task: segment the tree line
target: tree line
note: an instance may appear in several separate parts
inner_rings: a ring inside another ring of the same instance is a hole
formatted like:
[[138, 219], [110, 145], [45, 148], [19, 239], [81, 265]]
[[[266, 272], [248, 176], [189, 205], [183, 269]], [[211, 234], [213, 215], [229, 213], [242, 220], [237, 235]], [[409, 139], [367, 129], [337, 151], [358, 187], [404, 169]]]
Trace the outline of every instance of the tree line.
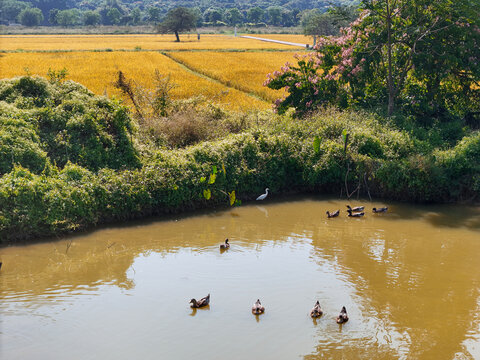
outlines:
[[328, 31], [337, 28], [331, 17], [323, 15], [333, 6], [339, 6], [344, 9], [354, 8], [350, 5], [355, 1], [345, 0], [332, 1], [322, 0], [306, 2], [298, 0], [292, 1], [285, 5], [280, 2], [256, 2], [252, 0], [245, 3], [205, 1], [194, 7], [191, 2], [182, 1], [167, 5], [156, 2], [146, 1], [141, 3], [115, 0], [76, 2], [72, 0], [33, 0], [29, 1], [9, 0], [3, 0], [0, 9], [0, 19], [2, 24], [6, 25], [14, 23], [19, 23], [25, 26], [36, 26], [40, 25], [69, 27], [78, 26], [117, 25], [156, 25], [164, 21], [168, 12], [178, 7], [187, 7], [195, 14], [195, 27], [208, 26], [240, 26], [244, 25], [256, 27], [273, 26], [292, 27], [301, 25], [305, 27], [314, 20], [323, 24], [318, 26], [310, 26], [310, 29], [323, 26]]

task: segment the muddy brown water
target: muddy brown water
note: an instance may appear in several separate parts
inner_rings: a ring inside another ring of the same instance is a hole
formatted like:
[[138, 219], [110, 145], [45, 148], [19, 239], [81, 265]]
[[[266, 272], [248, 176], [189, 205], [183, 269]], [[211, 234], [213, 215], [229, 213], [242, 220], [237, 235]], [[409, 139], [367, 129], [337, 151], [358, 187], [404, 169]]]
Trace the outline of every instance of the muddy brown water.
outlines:
[[[231, 209], [168, 220], [135, 223], [127, 227], [110, 227], [79, 236], [24, 246], [12, 246], [0, 249], [0, 260], [4, 262], [0, 274], [0, 358], [6, 359], [296, 359], [480, 359], [480, 208], [464, 206], [420, 206], [390, 203], [388, 214], [371, 214], [371, 208], [382, 203], [367, 203], [367, 215], [361, 219], [346, 218], [345, 201], [302, 198], [284, 202], [265, 201]], [[205, 309], [191, 310], [188, 303], [192, 297], [199, 298], [211, 293], [211, 305]], [[258, 297], [266, 307], [266, 314], [256, 317], [250, 313], [251, 306]], [[315, 321], [307, 315], [317, 299], [325, 314]], [[344, 326], [336, 324], [335, 319], [342, 306], [346, 306], [350, 319]], [[342, 209], [340, 218], [326, 219], [325, 210]], [[220, 254], [219, 245], [226, 237], [230, 238], [231, 248]]]

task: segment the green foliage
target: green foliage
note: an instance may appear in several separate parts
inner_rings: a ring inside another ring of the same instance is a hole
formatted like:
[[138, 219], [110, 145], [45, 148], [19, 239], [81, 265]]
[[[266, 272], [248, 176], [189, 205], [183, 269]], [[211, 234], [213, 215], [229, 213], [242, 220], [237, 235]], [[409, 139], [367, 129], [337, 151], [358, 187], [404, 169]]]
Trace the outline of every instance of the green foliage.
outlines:
[[37, 26], [41, 24], [43, 22], [44, 18], [42, 13], [40, 9], [38, 8], [31, 8], [27, 7], [22, 10], [18, 15], [18, 19], [21, 24], [28, 27]]
[[[12, 148], [10, 156], [2, 158], [1, 172], [12, 167], [15, 162], [37, 173], [42, 170], [45, 164], [45, 151], [50, 161], [62, 167], [69, 161], [90, 169], [95, 170], [105, 167], [118, 168], [139, 166], [139, 161], [131, 141], [133, 125], [126, 108], [118, 102], [95, 96], [79, 85], [69, 81], [60, 82], [64, 75], [63, 71], [56, 72], [51, 69], [50, 77], [54, 81], [50, 83], [41, 78], [25, 77], [0, 82], [0, 113], [15, 114], [11, 120], [12, 114], [2, 119], [2, 131], [8, 132], [9, 136], [1, 139], [2, 145], [11, 144]], [[27, 154], [32, 156], [29, 161]]]
[[[478, 49], [480, 45], [480, 18], [477, 3], [468, 0], [450, 1], [364, 0], [360, 17], [342, 31], [339, 37], [320, 37], [314, 52], [297, 58], [298, 65], [287, 65], [269, 77], [265, 84], [273, 89], [285, 88], [289, 94], [283, 99], [279, 99], [276, 105], [279, 112], [283, 113], [290, 107], [294, 107], [298, 115], [304, 115], [311, 111], [326, 105], [335, 105], [344, 108], [348, 106], [360, 106], [366, 108], [384, 108], [390, 117], [398, 105], [401, 113], [411, 116], [420, 122], [430, 125], [437, 119], [450, 121], [461, 118], [477, 118], [480, 111], [480, 61]], [[334, 12], [326, 15], [313, 11], [304, 14], [304, 26], [307, 32], [312, 34], [321, 32], [314, 29], [323, 16], [333, 16]]]
[[[142, 158], [138, 158], [132, 146], [132, 122], [125, 108], [115, 101], [95, 96], [79, 85], [69, 81], [51, 84], [43, 79], [30, 78], [0, 81], [0, 237], [3, 241], [45, 236], [84, 228], [98, 224], [217, 205], [239, 205], [243, 199], [253, 199], [267, 186], [274, 192], [306, 191], [338, 193], [346, 180], [352, 189], [367, 178], [371, 195], [403, 200], [439, 202], [480, 199], [480, 131], [463, 132], [461, 140], [439, 147], [415, 136], [415, 132], [397, 129], [383, 118], [368, 113], [328, 109], [311, 115], [305, 122], [287, 115], [266, 117], [259, 126], [252, 123], [240, 132], [179, 149], [144, 144]], [[222, 115], [214, 110], [212, 117], [223, 122]], [[32, 96], [38, 99], [40, 106], [27, 101]], [[450, 130], [437, 132], [446, 135]]]
[[168, 33], [174, 32], [178, 43], [180, 41], [179, 34], [181, 32], [187, 31], [192, 29], [196, 27], [197, 14], [191, 9], [183, 7], [177, 7], [177, 8], [170, 10], [167, 14], [163, 22], [158, 26], [158, 31], [162, 33]]

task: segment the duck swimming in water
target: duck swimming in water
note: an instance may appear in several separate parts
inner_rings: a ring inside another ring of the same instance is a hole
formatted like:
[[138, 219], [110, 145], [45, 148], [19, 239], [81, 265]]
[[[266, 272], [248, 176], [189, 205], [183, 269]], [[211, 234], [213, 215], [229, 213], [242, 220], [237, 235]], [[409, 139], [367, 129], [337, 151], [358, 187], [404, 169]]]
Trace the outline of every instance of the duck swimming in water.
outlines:
[[346, 205], [346, 207], [349, 209], [346, 211], [350, 210], [354, 212], [359, 212], [364, 210], [364, 206], [360, 206], [352, 208], [350, 205]]
[[348, 217], [363, 217], [365, 213], [363, 212], [361, 212], [353, 213], [352, 210], [347, 210], [348, 214]]
[[228, 238], [226, 239], [225, 240], [224, 244], [221, 244], [220, 247], [221, 250], [225, 250], [229, 248], [230, 246]]
[[317, 301], [312, 309], [310, 313], [310, 315], [312, 318], [316, 318], [321, 316], [323, 315], [323, 311], [320, 306], [319, 301]]
[[209, 305], [210, 298], [210, 294], [209, 293], [206, 297], [202, 298], [199, 300], [198, 301], [193, 298], [190, 301], [191, 307], [194, 308], [200, 308]]
[[373, 213], [382, 213], [387, 212], [388, 208], [389, 207], [383, 207], [381, 208], [375, 208], [371, 209], [373, 210]]
[[349, 320], [345, 306], [343, 306], [338, 317], [337, 317], [336, 321], [338, 324], [342, 324], [347, 322]]
[[260, 301], [258, 298], [257, 301], [253, 304], [252, 309], [252, 313], [255, 315], [259, 315], [264, 313], [265, 311], [265, 310], [264, 306], [262, 306]]
[[339, 215], [340, 211], [341, 210], [338, 210], [336, 211], [332, 213], [331, 213], [328, 211], [326, 211], [327, 217], [330, 218], [337, 217]]

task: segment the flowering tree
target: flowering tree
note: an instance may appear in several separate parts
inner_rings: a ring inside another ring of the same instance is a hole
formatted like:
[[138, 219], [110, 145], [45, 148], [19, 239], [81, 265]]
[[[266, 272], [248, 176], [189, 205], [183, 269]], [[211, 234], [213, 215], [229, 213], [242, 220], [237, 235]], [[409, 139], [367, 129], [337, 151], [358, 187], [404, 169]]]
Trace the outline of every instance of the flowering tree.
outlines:
[[388, 113], [392, 114], [397, 103], [401, 103], [404, 108], [422, 115], [446, 111], [458, 114], [461, 106], [464, 112], [479, 109], [480, 99], [480, 15], [470, 0], [459, 0], [454, 4], [448, 0], [429, 1], [425, 0], [364, 0], [362, 4], [362, 13], [350, 26], [341, 30], [341, 35], [337, 37], [322, 37], [316, 46], [315, 52], [302, 56], [297, 56], [297, 65], [286, 64], [281, 70], [269, 75], [264, 85], [274, 89], [287, 88], [288, 96], [275, 102], [278, 112], [283, 112], [292, 105], [300, 115], [326, 104], [332, 104], [343, 107], [355, 104], [365, 107], [387, 105]]

